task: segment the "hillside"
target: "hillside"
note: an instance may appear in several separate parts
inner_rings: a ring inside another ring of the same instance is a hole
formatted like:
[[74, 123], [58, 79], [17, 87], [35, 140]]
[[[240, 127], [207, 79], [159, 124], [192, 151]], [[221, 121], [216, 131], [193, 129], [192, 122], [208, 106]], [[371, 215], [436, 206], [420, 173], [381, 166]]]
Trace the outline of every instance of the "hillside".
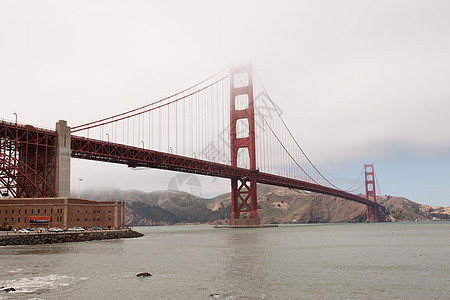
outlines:
[[423, 204], [419, 204], [407, 199], [402, 197], [388, 196], [383, 196], [381, 197], [377, 197], [377, 201], [385, 206], [389, 211], [389, 216], [392, 221], [415, 221], [444, 220], [450, 220], [450, 207], [445, 208], [443, 207], [430, 206]]
[[[310, 193], [302, 191], [264, 185], [258, 185], [258, 201], [260, 218], [262, 223], [315, 223], [365, 221], [366, 215], [366, 208], [364, 205], [330, 196]], [[207, 207], [213, 209], [219, 206], [231, 206], [231, 195], [228, 193], [216, 197]]]
[[158, 191], [147, 193], [139, 191], [124, 191], [116, 189], [117, 190], [99, 191], [90, 191], [84, 194], [83, 197], [95, 200], [120, 200], [125, 201], [125, 223], [129, 225], [168, 225], [182, 223], [197, 223], [224, 224], [229, 217], [232, 210], [228, 207], [218, 207], [214, 210], [209, 209], [207, 206], [211, 199], [206, 199], [199, 197], [180, 191]]
[[[229, 192], [210, 199], [201, 198], [181, 191], [157, 191], [148, 193], [140, 191], [125, 191], [117, 190], [90, 191], [82, 194], [84, 198], [96, 200], [121, 200], [126, 202], [125, 215], [125, 223], [131, 225], [168, 225], [180, 223], [193, 223], [226, 224], [231, 213], [231, 196]], [[263, 185], [258, 185], [258, 205], [261, 223], [316, 223], [339, 222], [364, 222], [366, 218], [366, 207], [361, 204], [330, 196], [283, 188]], [[450, 208], [434, 207], [416, 203], [401, 197], [383, 196], [377, 197], [377, 201], [385, 206], [389, 212], [387, 216], [380, 212], [380, 221], [424, 221], [445, 219], [450, 219]]]

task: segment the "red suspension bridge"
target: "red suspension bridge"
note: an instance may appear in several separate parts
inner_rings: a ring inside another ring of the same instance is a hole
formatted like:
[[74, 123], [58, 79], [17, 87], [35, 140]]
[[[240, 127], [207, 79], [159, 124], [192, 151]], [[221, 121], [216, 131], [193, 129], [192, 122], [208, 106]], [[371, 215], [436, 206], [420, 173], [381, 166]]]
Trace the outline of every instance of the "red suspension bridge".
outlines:
[[280, 108], [272, 101], [261, 82], [253, 72], [249, 65], [234, 69], [231, 73], [221, 72], [183, 91], [135, 109], [103, 119], [70, 128], [65, 121], [58, 121], [56, 131], [49, 131], [32, 126], [2, 121], [0, 125], [0, 192], [17, 198], [50, 197], [70, 197], [70, 157], [122, 164], [132, 167], [148, 167], [231, 179], [232, 207], [230, 225], [259, 226], [257, 203], [257, 183], [261, 183], [331, 195], [367, 205], [367, 221], [378, 221], [377, 210], [383, 207], [376, 202], [374, 165], [364, 165], [364, 181], [354, 189], [342, 190], [329, 181], [316, 167], [304, 152], [283, 120]]

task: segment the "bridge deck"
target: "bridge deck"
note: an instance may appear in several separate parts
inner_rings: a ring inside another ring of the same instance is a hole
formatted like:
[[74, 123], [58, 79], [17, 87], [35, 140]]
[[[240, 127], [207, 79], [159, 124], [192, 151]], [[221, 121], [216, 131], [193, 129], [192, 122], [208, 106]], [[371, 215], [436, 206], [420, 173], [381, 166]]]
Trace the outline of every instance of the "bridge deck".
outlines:
[[161, 152], [119, 144], [111, 143], [82, 137], [72, 136], [72, 157], [76, 158], [94, 160], [128, 165], [130, 167], [145, 167], [154, 168], [205, 175], [224, 178], [242, 178], [249, 177], [252, 172], [257, 172], [257, 182], [277, 186], [303, 190], [325, 194], [342, 198], [367, 205], [376, 207], [381, 205], [368, 200], [366, 198], [339, 190], [299, 180], [241, 168], [236, 168], [229, 165], [222, 164]]
[[[224, 178], [248, 178], [252, 173], [257, 172], [257, 182], [277, 186], [303, 190], [325, 194], [342, 198], [374, 207], [383, 207], [379, 204], [373, 202], [363, 197], [340, 190], [303, 181], [285, 177], [247, 169], [234, 167], [230, 165], [223, 164], [151, 150], [76, 136], [71, 136], [71, 156], [77, 158], [122, 164], [132, 167], [146, 167], [170, 170]], [[9, 123], [4, 121], [0, 123], [1, 137], [5, 140], [9, 139], [21, 141], [25, 140], [28, 143], [45, 146], [48, 146], [48, 136], [52, 137], [52, 146], [55, 146], [56, 132], [25, 125], [21, 125]]]

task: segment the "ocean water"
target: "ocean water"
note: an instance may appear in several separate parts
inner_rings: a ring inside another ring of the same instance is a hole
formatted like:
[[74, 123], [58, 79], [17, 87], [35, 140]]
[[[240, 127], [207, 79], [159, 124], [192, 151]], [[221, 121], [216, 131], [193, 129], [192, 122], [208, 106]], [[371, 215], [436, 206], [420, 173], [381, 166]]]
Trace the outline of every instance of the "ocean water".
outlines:
[[[0, 299], [381, 299], [450, 299], [450, 222], [431, 222], [427, 223], [322, 224], [300, 225], [284, 225], [277, 228], [237, 229], [217, 229], [207, 226], [138, 227], [134, 229], [145, 234], [143, 238], [32, 246], [14, 246], [0, 247], [0, 287], [14, 287], [16, 292], [0, 293]], [[153, 277], [139, 278], [135, 274], [148, 271]]]

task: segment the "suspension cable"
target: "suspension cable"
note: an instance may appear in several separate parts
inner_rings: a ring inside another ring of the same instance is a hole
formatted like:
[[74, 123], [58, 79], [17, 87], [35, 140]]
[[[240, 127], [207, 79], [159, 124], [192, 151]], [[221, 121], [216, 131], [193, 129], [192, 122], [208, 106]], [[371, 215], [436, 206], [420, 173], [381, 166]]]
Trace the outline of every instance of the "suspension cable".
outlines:
[[284, 121], [273, 102], [263, 84], [259, 76], [255, 70], [255, 73], [263, 89], [272, 105], [275, 109], [275, 110], [284, 126], [287, 130], [289, 134], [292, 138], [297, 146], [303, 154], [307, 160], [320, 176], [327, 182], [336, 189], [341, 190], [340, 188], [336, 186], [332, 183], [319, 171], [306, 154], [300, 146], [295, 138], [287, 126]]
[[364, 169], [363, 167], [358, 178], [353, 184], [352, 186], [351, 186], [347, 189], [344, 191], [348, 191], [352, 189], [358, 182], [362, 175], [364, 171]]
[[374, 175], [376, 183], [377, 186], [380, 193], [379, 195], [382, 196], [382, 193], [378, 183], [378, 179], [377, 179], [375, 171], [374, 170]]
[[261, 116], [264, 121], [277, 140], [285, 151], [291, 158], [298, 167], [314, 182], [317, 184], [320, 184], [310, 176], [298, 163], [287, 150], [286, 148], [280, 140], [272, 128], [268, 123], [264, 117], [260, 112], [258, 107], [255, 106], [256, 109]]
[[[108, 124], [119, 121], [124, 119], [128, 119], [141, 114], [161, 108], [177, 102], [202, 91], [228, 78], [232, 74], [229, 74], [196, 91], [171, 101], [165, 103], [158, 106], [152, 107], [144, 111], [131, 114], [132, 115], [125, 116], [128, 112], [117, 115], [97, 121], [74, 127], [73, 128], [72, 133]], [[169, 99], [174, 96], [170, 96], [147, 105], [145, 107], [159, 103], [162, 101]], [[129, 112], [134, 112], [137, 110], [135, 109]], [[114, 118], [122, 116], [121, 118], [114, 119]]]
[[[118, 114], [98, 120], [94, 121], [84, 124], [72, 127], [72, 132], [83, 130], [89, 128], [100, 126], [108, 123], [103, 123], [102, 122], [124, 116], [125, 115], [133, 113], [137, 111], [159, 103], [169, 99], [177, 96], [206, 82], [213, 78], [222, 73], [226, 69], [223, 69], [215, 74], [200, 82], [192, 86], [181, 91], [164, 98], [143, 106]], [[228, 74], [216, 82], [227, 78], [232, 74]], [[128, 117], [131, 117], [137, 115], [136, 113], [132, 115]], [[97, 123], [102, 123], [94, 126], [91, 126]], [[115, 121], [123, 119], [116, 119]], [[196, 92], [204, 90], [202, 89]], [[82, 128], [86, 126], [88, 128]], [[146, 110], [146, 112], [150, 110]], [[211, 85], [207, 86], [208, 87]]]
[[353, 190], [346, 190], [346, 192], [352, 193], [358, 190], [363, 186], [365, 182], [363, 181], [358, 188], [357, 188]]

